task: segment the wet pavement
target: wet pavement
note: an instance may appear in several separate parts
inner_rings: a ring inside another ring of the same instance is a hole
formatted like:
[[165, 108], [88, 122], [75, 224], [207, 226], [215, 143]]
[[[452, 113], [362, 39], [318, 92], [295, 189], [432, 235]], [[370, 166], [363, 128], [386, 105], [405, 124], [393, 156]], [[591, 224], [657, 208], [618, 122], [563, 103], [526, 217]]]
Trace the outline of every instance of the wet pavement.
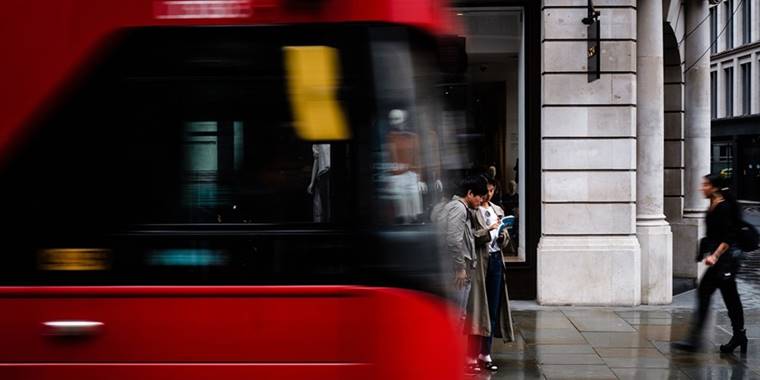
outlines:
[[[511, 343], [494, 342], [494, 361], [500, 368], [498, 372], [480, 374], [473, 379], [654, 379], [760, 379], [760, 250], [750, 253], [738, 278], [739, 291], [745, 310], [745, 324], [750, 342], [747, 354], [720, 354], [718, 346], [727, 342], [731, 335], [731, 326], [719, 292], [712, 297], [713, 310], [705, 336], [705, 346], [702, 352], [690, 353], [671, 348], [670, 343], [686, 337], [695, 302], [694, 290], [675, 296], [673, 304], [665, 306], [644, 306], [633, 308], [551, 307], [538, 306], [535, 302], [513, 301], [513, 315], [516, 331], [516, 341]], [[760, 227], [760, 206], [745, 207], [745, 220]]]
[[[706, 335], [706, 347], [702, 353], [689, 353], [670, 348], [670, 342], [682, 339], [686, 335], [691, 314], [691, 308], [669, 306], [660, 308], [647, 307], [637, 308], [555, 308], [533, 307], [528, 310], [514, 310], [513, 315], [518, 332], [515, 343], [500, 343], [494, 345], [494, 360], [500, 368], [496, 373], [478, 375], [477, 379], [729, 379], [760, 379], [760, 308], [746, 311], [748, 335], [751, 339], [748, 354], [725, 355], [718, 352], [718, 346], [730, 339], [730, 324], [724, 309], [717, 309]], [[717, 296], [714, 302], [722, 302]]]
[[499, 341], [494, 343], [494, 361], [500, 368], [498, 372], [478, 375], [475, 379], [738, 379], [760, 379], [760, 286], [753, 281], [739, 280], [739, 290], [745, 309], [746, 328], [750, 342], [747, 354], [720, 354], [718, 346], [727, 342], [731, 335], [731, 326], [719, 292], [714, 295], [712, 302], [713, 308], [705, 337], [705, 346], [702, 352], [690, 353], [671, 348], [670, 343], [684, 338], [687, 333], [695, 301], [694, 290], [674, 297], [673, 304], [665, 306], [644, 306], [633, 308], [567, 307], [541, 307], [532, 302], [518, 301], [513, 303], [513, 316], [517, 333], [515, 342], [505, 343]]
[[[760, 251], [756, 251], [747, 255], [747, 259], [743, 266], [743, 267], [739, 274], [741, 278], [750, 283], [756, 284], [760, 290]], [[760, 230], [760, 205], [744, 206], [744, 220], [753, 225]]]

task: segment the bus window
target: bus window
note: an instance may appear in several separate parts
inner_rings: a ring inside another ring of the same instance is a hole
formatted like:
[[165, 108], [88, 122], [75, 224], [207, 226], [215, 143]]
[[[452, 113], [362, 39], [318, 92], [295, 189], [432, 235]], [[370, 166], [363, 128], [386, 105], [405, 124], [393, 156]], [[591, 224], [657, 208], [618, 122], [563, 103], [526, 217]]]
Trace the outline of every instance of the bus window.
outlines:
[[[341, 69], [322, 81], [335, 87], [315, 101], [329, 100], [343, 114], [341, 129], [357, 128], [365, 115], [367, 65], [362, 57], [367, 36], [357, 27], [307, 28], [150, 28], [129, 30], [119, 34], [81, 83], [64, 94], [46, 118], [32, 127], [16, 153], [1, 170], [0, 209], [12, 221], [5, 247], [14, 247], [0, 270], [0, 283], [127, 284], [295, 284], [351, 282], [356, 270], [354, 258], [346, 257], [352, 243], [347, 229], [357, 221], [352, 215], [355, 183], [352, 133], [304, 136], [295, 125], [298, 119], [292, 103], [314, 112], [313, 98], [289, 92], [287, 54], [296, 46], [326, 46], [332, 60], [341, 60], [324, 71]], [[310, 90], [307, 82], [294, 90]], [[354, 28], [360, 32], [344, 33], [345, 28]]]
[[[404, 230], [405, 235], [383, 234], [377, 227], [427, 223], [434, 203], [442, 197], [441, 134], [435, 115], [431, 65], [420, 56], [423, 51], [397, 41], [414, 38], [405, 34], [376, 35], [369, 31], [394, 28], [354, 24], [335, 26], [192, 28], [151, 28], [128, 30], [118, 36], [79, 86], [66, 93], [46, 118], [32, 128], [7, 166], [0, 168], [0, 210], [11, 222], [5, 245], [14, 249], [0, 268], [0, 284], [82, 284], [86, 285], [167, 284], [376, 284], [418, 287], [410, 277], [431, 277], [440, 267], [431, 230]], [[310, 84], [289, 85], [288, 55], [294, 46], [321, 46], [321, 58], [339, 60], [318, 83], [336, 86], [306, 97], [298, 91], [310, 91]], [[312, 122], [310, 132], [299, 131], [296, 107], [307, 114], [329, 99], [331, 117], [300, 116], [300, 122]], [[379, 57], [402, 57], [392, 62], [399, 76], [387, 78]], [[335, 115], [342, 114], [329, 135], [311, 134], [324, 132], [319, 124]], [[403, 86], [402, 92], [377, 81]]]
[[374, 177], [376, 183], [381, 223], [394, 224], [419, 224], [431, 222], [432, 210], [436, 204], [444, 201], [451, 195], [449, 186], [444, 179], [451, 170], [444, 164], [449, 153], [443, 143], [444, 133], [438, 110], [440, 105], [434, 90], [438, 71], [428, 50], [419, 47], [419, 41], [408, 35], [406, 29], [379, 29], [372, 32], [372, 56], [375, 87], [377, 116], [374, 138]]

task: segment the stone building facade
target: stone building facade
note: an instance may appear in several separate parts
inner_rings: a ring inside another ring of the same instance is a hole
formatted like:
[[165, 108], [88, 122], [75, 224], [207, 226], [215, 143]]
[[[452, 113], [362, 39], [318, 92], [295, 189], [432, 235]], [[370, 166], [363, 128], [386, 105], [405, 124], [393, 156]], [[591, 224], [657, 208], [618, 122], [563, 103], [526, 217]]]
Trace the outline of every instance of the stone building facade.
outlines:
[[585, 44], [586, 27], [576, 21], [584, 17], [586, 2], [581, 0], [544, 0], [542, 15], [544, 33], [542, 45], [543, 53], [542, 151], [543, 189], [542, 209], [543, 233], [537, 252], [537, 301], [543, 304], [606, 304], [615, 305], [666, 304], [672, 301], [672, 276], [697, 277], [698, 269], [693, 258], [699, 236], [703, 233], [702, 220], [706, 204], [699, 192], [700, 178], [710, 171], [709, 77], [709, 57], [703, 53], [709, 46], [709, 29], [699, 25], [708, 15], [709, 3], [701, 0], [608, 0], [594, 2], [601, 14], [601, 79], [588, 83], [584, 74], [586, 58], [576, 44]]
[[[524, 35], [519, 55], [518, 85], [521, 137], [520, 166], [521, 218], [525, 225], [523, 260], [507, 265], [518, 298], [532, 298], [545, 305], [619, 305], [666, 304], [672, 301], [673, 277], [696, 279], [699, 269], [693, 259], [699, 237], [703, 234], [703, 220], [706, 203], [699, 190], [702, 176], [710, 172], [710, 56], [705, 53], [710, 47], [708, 0], [594, 0], [594, 7], [599, 11], [601, 55], [600, 78], [589, 82], [587, 52], [588, 30], [581, 20], [587, 16], [588, 0], [554, 0], [492, 1], [462, 0], [455, 3], [459, 15], [468, 16], [468, 11], [504, 7], [521, 9]], [[485, 41], [487, 25], [477, 23], [478, 35], [468, 36], [468, 43]], [[518, 293], [530, 280], [535, 282], [535, 292]], [[511, 41], [507, 35], [499, 38], [489, 35], [489, 42]]]

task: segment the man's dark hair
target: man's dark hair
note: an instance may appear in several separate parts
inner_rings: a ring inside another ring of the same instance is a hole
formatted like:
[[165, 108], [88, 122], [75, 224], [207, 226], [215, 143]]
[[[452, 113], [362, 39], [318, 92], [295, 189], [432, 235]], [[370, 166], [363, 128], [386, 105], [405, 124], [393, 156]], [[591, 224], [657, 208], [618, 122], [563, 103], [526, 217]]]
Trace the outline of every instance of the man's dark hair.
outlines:
[[481, 175], [468, 175], [461, 180], [459, 184], [458, 195], [462, 196], [466, 196], [468, 192], [472, 192], [476, 196], [483, 196], [487, 194], [487, 181], [485, 177]]

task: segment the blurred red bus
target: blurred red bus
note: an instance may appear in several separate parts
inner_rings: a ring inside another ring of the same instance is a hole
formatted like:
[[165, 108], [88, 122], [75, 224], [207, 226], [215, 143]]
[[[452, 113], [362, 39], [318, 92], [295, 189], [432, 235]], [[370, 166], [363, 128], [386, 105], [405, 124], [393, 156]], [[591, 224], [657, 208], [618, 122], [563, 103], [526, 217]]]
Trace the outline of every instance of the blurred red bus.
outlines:
[[438, 73], [438, 39], [447, 25], [443, 5], [434, 0], [122, 0], [11, 1], [2, 3], [4, 60], [1, 72], [6, 90], [0, 115], [0, 209], [5, 220], [0, 279], [0, 379], [163, 379], [174, 378], [449, 379], [462, 377], [462, 349], [444, 298], [447, 267], [436, 250], [436, 237], [427, 219], [433, 204], [440, 200], [445, 174], [459, 165], [439, 116], [435, 85]]

